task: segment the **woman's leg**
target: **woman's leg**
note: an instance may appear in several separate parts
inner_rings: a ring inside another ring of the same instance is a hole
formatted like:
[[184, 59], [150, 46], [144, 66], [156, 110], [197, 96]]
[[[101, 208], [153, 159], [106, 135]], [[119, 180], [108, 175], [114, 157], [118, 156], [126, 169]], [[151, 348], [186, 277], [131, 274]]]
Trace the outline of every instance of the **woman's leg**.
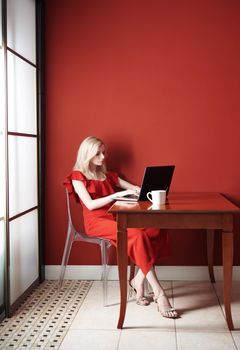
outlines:
[[[153, 265], [158, 254], [157, 250], [152, 247], [161, 247], [159, 254], [164, 251], [165, 241], [167, 244], [167, 236], [164, 235], [162, 243], [160, 239], [161, 235], [158, 229], [138, 229], [130, 228], [128, 231], [128, 254], [139, 268], [138, 272], [130, 284], [136, 289], [137, 294], [136, 299], [143, 298], [144, 296], [144, 287], [145, 273], [147, 278], [147, 279], [153, 290], [155, 298], [158, 302], [159, 308], [162, 314], [168, 314], [172, 316], [164, 316], [166, 317], [176, 317], [177, 315], [176, 311], [174, 311], [174, 316], [165, 310], [171, 308], [171, 306], [161, 286], [158, 281]], [[93, 223], [91, 228], [90, 226], [86, 232], [90, 235], [110, 239], [115, 246], [116, 244], [116, 235], [117, 231], [116, 222], [112, 219], [101, 219]]]
[[137, 297], [141, 297], [144, 296], [144, 283], [146, 278], [147, 280], [151, 286], [154, 294], [154, 296], [158, 296], [160, 294], [164, 294], [164, 292], [157, 278], [156, 273], [154, 267], [147, 273], [146, 277], [144, 274], [140, 268], [139, 268], [137, 273], [134, 278], [131, 282], [133, 283], [135, 288], [137, 292]]
[[131, 287], [136, 293], [136, 300], [137, 304], [142, 306], [146, 306], [150, 304], [150, 302], [144, 295], [144, 283], [145, 277], [141, 269], [140, 268], [135, 276], [129, 283]]
[[174, 318], [178, 316], [178, 314], [176, 310], [172, 308], [172, 307], [160, 283], [159, 282], [154, 268], [153, 268], [151, 269], [150, 269], [146, 276], [146, 278], [151, 286], [154, 294], [154, 300], [158, 305], [158, 309], [162, 315], [162, 316], [170, 318]]
[[145, 276], [140, 268], [139, 268], [137, 273], [132, 281], [130, 281], [131, 285], [135, 288], [137, 293], [136, 294], [136, 299], [138, 299], [144, 296], [144, 286]]
[[145, 277], [151, 286], [154, 294], [154, 296], [158, 296], [160, 294], [164, 294], [164, 292], [157, 278], [156, 273], [154, 268], [150, 269], [146, 276], [144, 274], [140, 268], [139, 268], [137, 273], [134, 278], [134, 284], [135, 288], [137, 291], [137, 296], [140, 297], [144, 295], [144, 287]]
[[177, 312], [172, 307], [161, 285], [158, 280], [154, 267], [149, 270], [149, 271], [146, 276], [144, 274], [141, 269], [139, 269], [136, 275], [132, 281], [131, 281], [135, 288], [137, 293], [136, 295], [136, 299], [141, 298], [144, 296], [144, 285], [145, 277], [151, 286], [154, 294], [154, 300], [158, 305], [158, 309], [162, 315], [162, 316], [170, 318], [174, 318], [178, 316]]

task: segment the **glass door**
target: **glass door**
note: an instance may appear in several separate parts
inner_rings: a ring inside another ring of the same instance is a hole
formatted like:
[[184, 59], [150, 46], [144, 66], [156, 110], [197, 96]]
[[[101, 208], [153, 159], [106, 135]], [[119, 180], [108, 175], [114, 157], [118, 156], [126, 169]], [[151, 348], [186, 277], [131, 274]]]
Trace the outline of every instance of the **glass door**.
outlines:
[[41, 168], [40, 146], [40, 139], [41, 131], [39, 127], [41, 118], [39, 103], [41, 97], [38, 91], [40, 84], [39, 74], [41, 63], [38, 58], [37, 41], [39, 40], [37, 26], [42, 21], [37, 20], [40, 1], [30, 0], [2, 0], [3, 6], [3, 55], [4, 77], [3, 88], [5, 92], [3, 97], [5, 108], [4, 114], [6, 119], [2, 121], [2, 144], [5, 152], [1, 155], [4, 159], [5, 169], [1, 169], [1, 181], [4, 194], [1, 199], [2, 206], [1, 223], [1, 242], [3, 261], [5, 261], [6, 278], [1, 280], [5, 294], [5, 301], [3, 300], [7, 315], [12, 314], [24, 296], [40, 281], [41, 264], [40, 247], [41, 236], [40, 227], [41, 215], [40, 210], [41, 186], [39, 172]]

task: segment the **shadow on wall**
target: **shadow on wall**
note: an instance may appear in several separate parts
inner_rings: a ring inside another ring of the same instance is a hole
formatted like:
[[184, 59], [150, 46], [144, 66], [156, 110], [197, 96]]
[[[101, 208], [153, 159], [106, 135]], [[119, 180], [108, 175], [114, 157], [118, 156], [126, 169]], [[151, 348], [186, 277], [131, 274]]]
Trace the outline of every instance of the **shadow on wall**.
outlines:
[[111, 141], [106, 144], [107, 148], [107, 168], [110, 170], [116, 171], [119, 175], [119, 176], [124, 178], [123, 174], [121, 172], [122, 166], [126, 167], [130, 164], [133, 164], [134, 160], [133, 159], [133, 152], [131, 148], [131, 145], [123, 140], [118, 140], [120, 141]]

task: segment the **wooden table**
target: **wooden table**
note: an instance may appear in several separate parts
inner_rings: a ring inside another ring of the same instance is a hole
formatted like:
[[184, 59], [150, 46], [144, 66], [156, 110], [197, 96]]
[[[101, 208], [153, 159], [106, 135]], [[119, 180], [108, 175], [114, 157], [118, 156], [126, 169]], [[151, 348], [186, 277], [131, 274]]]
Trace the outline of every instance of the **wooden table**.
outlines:
[[232, 320], [231, 309], [232, 267], [233, 263], [233, 218], [235, 213], [240, 214], [240, 209], [234, 205], [222, 195], [217, 193], [173, 193], [169, 195], [167, 203], [154, 210], [149, 202], [130, 202], [116, 201], [109, 211], [117, 216], [117, 248], [118, 264], [120, 287], [120, 313], [117, 327], [122, 329], [125, 317], [127, 297], [127, 267], [128, 263], [127, 248], [127, 228], [154, 227], [169, 229], [207, 229], [207, 235], [208, 267], [211, 281], [215, 282], [213, 270], [213, 260], [214, 238], [215, 231], [222, 234], [223, 277], [224, 301], [226, 320], [230, 330], [234, 329]]

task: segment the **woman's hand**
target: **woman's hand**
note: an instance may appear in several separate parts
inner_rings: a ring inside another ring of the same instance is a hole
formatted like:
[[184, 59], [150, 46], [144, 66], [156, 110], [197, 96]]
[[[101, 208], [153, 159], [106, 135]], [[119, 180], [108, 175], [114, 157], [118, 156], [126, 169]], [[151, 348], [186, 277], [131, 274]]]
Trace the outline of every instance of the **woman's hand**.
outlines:
[[128, 190], [132, 190], [133, 192], [130, 194], [137, 194], [137, 196], [140, 192], [140, 187], [132, 184], [120, 178], [118, 178], [119, 181], [118, 186], [121, 188]]
[[141, 188], [138, 186], [134, 186], [134, 189], [133, 189], [135, 193], [136, 194], [140, 194], [140, 192]]
[[121, 191], [117, 192], [112, 195], [114, 199], [115, 196], [119, 197], [123, 197], [127, 195], [133, 195], [133, 194], [137, 195], [137, 194], [136, 190], [123, 190], [125, 191]]

